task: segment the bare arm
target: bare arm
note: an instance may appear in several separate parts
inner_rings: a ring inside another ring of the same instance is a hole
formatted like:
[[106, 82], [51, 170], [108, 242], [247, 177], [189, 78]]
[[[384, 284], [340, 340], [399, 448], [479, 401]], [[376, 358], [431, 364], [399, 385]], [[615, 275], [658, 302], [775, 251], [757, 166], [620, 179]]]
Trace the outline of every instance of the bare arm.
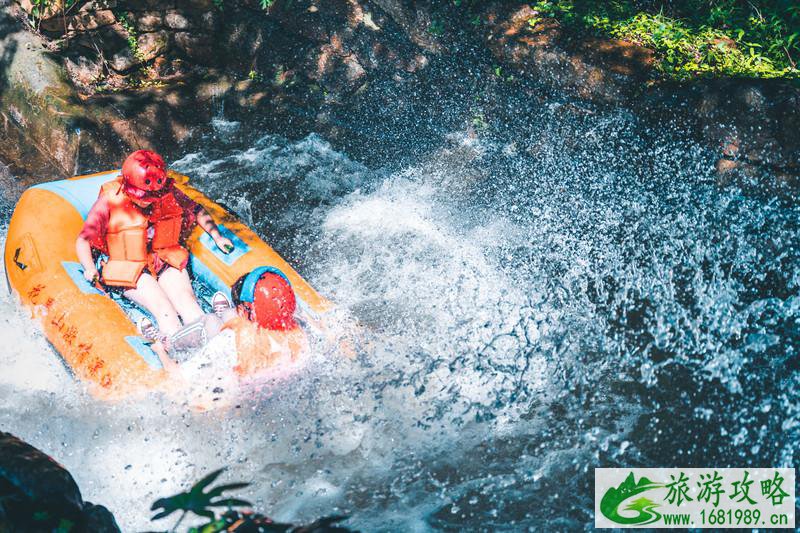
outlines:
[[94, 282], [99, 276], [99, 274], [93, 260], [91, 246], [88, 240], [80, 236], [76, 239], [76, 253], [79, 261], [83, 267], [84, 272], [83, 275], [87, 281]]
[[199, 226], [215, 240], [221, 236], [217, 225], [209, 213], [201, 207], [196, 211], [196, 220]]
[[77, 238], [75, 247], [77, 256], [79, 261], [83, 267], [83, 275], [89, 281], [93, 283], [99, 280], [99, 274], [93, 259], [91, 242], [101, 240], [105, 236], [109, 215], [109, 205], [102, 194], [95, 202], [87, 215], [82, 229]]
[[219, 249], [226, 253], [230, 253], [234, 248], [232, 242], [221, 234], [217, 225], [209, 213], [201, 207], [196, 211], [196, 220], [198, 225], [212, 238]]

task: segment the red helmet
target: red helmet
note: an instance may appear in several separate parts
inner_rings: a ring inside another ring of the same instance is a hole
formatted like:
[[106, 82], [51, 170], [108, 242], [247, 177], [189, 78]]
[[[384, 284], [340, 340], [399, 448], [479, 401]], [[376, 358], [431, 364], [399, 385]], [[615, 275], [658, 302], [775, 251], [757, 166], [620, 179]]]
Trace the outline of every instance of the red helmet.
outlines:
[[294, 317], [297, 304], [295, 295], [291, 286], [283, 275], [273, 272], [264, 272], [256, 283], [252, 294], [251, 317], [260, 327], [270, 330], [289, 330], [297, 327]]
[[123, 164], [122, 175], [125, 192], [138, 199], [143, 199], [150, 196], [159, 196], [159, 192], [163, 191], [170, 184], [166, 172], [166, 166], [161, 156], [154, 152], [146, 150], [138, 150], [129, 155]]

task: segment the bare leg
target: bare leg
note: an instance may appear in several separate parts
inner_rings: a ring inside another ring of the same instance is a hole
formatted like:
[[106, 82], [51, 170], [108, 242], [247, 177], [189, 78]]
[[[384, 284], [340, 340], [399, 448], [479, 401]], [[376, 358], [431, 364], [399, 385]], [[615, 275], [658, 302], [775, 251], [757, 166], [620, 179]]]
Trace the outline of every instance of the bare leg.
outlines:
[[212, 313], [210, 314], [206, 314], [203, 318], [204, 327], [206, 331], [207, 337], [210, 339], [214, 337], [220, 333], [223, 328], [223, 321], [218, 317]]
[[233, 319], [237, 316], [237, 312], [235, 308], [229, 308], [222, 312], [220, 318], [223, 324]]
[[167, 354], [166, 347], [161, 341], [157, 341], [151, 344], [151, 348], [157, 355], [162, 364], [162, 366], [167, 373], [171, 373], [175, 371], [179, 368], [178, 364], [170, 358]]
[[161, 332], [166, 335], [171, 335], [181, 327], [181, 323], [177, 312], [168, 295], [151, 275], [145, 273], [140, 276], [135, 289], [128, 289], [123, 294], [124, 296], [145, 309], [154, 317]]
[[169, 267], [159, 275], [158, 283], [166, 294], [177, 312], [185, 325], [200, 319], [204, 314], [195, 296], [187, 270], [179, 270]]

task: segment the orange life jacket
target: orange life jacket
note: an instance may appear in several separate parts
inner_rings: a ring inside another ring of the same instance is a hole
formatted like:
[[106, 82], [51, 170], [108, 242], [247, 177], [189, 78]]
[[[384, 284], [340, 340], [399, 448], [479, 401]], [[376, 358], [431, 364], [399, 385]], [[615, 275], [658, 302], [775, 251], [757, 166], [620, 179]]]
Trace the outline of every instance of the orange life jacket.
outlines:
[[[181, 232], [184, 212], [172, 193], [167, 193], [152, 204], [147, 215], [124, 194], [121, 180], [117, 179], [102, 185], [100, 194], [108, 201], [110, 211], [106, 234], [106, 249], [109, 259], [102, 269], [103, 283], [112, 286], [134, 288], [145, 267], [153, 267], [156, 258], [179, 270], [185, 268], [190, 254], [180, 243]], [[147, 234], [150, 225], [154, 231], [152, 240], [148, 243]]]

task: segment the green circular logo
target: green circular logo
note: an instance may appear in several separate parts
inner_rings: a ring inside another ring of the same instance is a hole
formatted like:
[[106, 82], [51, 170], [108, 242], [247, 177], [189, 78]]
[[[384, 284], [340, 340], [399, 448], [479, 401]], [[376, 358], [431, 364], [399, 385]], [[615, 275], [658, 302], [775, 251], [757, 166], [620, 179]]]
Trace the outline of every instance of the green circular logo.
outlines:
[[606, 518], [619, 524], [632, 525], [645, 525], [653, 523], [659, 520], [662, 516], [654, 509], [660, 505], [643, 496], [630, 501], [622, 510], [636, 512], [635, 516], [623, 516], [619, 514], [620, 507], [632, 497], [650, 490], [663, 487], [663, 484], [653, 482], [642, 476], [637, 484], [632, 471], [627, 478], [616, 488], [612, 487], [608, 489], [601, 500], [600, 507], [601, 512]]

